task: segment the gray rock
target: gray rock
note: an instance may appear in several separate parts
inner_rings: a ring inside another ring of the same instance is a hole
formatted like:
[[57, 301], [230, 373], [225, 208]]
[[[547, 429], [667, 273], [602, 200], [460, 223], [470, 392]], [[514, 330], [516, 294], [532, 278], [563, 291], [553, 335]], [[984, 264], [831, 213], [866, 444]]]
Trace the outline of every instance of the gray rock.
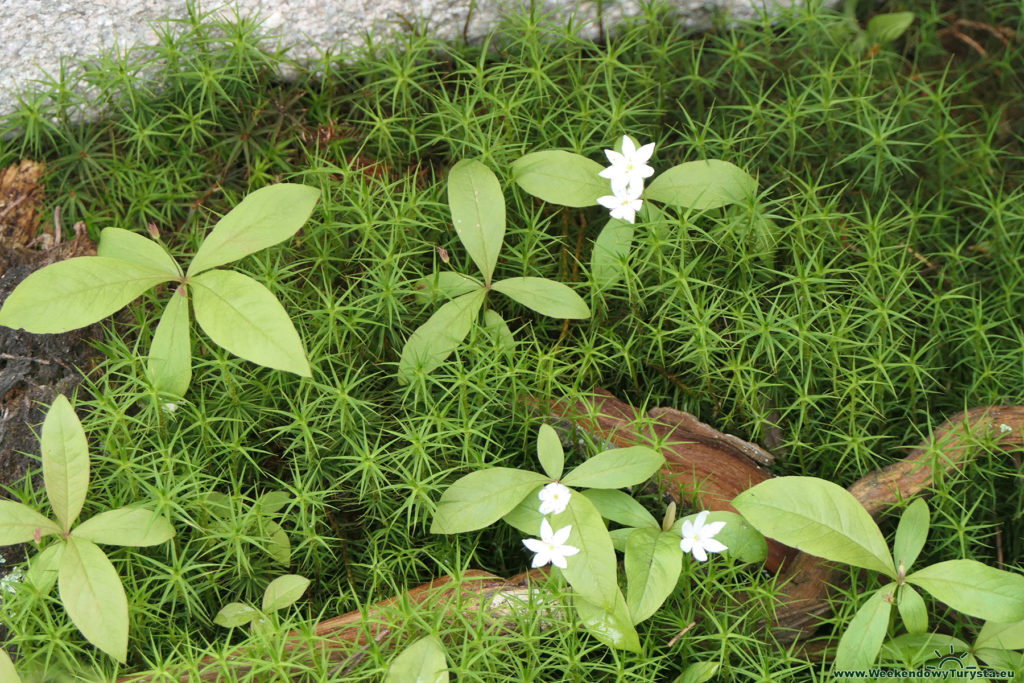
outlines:
[[[107, 48], [154, 44], [157, 38], [153, 23], [187, 16], [187, 5], [181, 0], [79, 0], [72, 2], [48, 0], [0, 0], [0, 116], [14, 109], [12, 94], [21, 92], [33, 81], [59, 72], [61, 57], [73, 62], [94, 56]], [[359, 45], [366, 30], [385, 32], [412, 22], [425, 22], [432, 34], [442, 38], [479, 38], [494, 26], [502, 15], [523, 4], [525, 0], [237, 0], [238, 12], [244, 16], [257, 16], [291, 48], [291, 57], [314, 60], [323, 50]], [[600, 7], [603, 26], [611, 26], [623, 17], [637, 14], [641, 10], [639, 0], [544, 0], [545, 8], [556, 12], [556, 17], [568, 17], [573, 11], [583, 23], [583, 33], [590, 38], [598, 34], [597, 14]], [[803, 0], [671, 0], [688, 27], [697, 29], [706, 26], [714, 12], [722, 12], [735, 19], [754, 18], [765, 7], [790, 6]], [[216, 9], [233, 15], [234, 10]], [[205, 7], [219, 6], [208, 2]]]

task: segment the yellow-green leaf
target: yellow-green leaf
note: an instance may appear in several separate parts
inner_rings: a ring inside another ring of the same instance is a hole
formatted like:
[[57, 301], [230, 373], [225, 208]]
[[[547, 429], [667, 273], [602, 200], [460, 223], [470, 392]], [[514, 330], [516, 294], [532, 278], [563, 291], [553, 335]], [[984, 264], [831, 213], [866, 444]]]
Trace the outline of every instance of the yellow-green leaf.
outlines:
[[384, 679], [384, 683], [447, 683], [449, 676], [444, 649], [440, 642], [433, 636], [427, 636], [414, 642], [393, 659]]
[[101, 231], [97, 251], [97, 256], [113, 258], [134, 263], [138, 265], [167, 273], [172, 278], [180, 277], [182, 273], [181, 268], [169, 254], [156, 242], [144, 236], [120, 228], [110, 227]]
[[61, 561], [58, 578], [59, 595], [70, 619], [88, 640], [99, 649], [122, 663], [126, 660], [129, 628], [127, 601], [121, 581], [115, 569], [101, 549], [90, 541], [69, 537]]
[[505, 206], [502, 191], [497, 178], [487, 166], [475, 160], [461, 160], [451, 169], [448, 179], [448, 199], [455, 230], [470, 256], [483, 276], [485, 283], [489, 284], [501, 249], [505, 231]]
[[68, 399], [59, 394], [48, 411], [42, 428], [41, 445], [43, 475], [47, 495], [59, 523], [66, 532], [76, 520], [83, 506], [89, 483], [89, 461], [88, 446], [83, 428]]
[[600, 163], [577, 154], [561, 150], [550, 150], [528, 154], [512, 162], [512, 169], [516, 183], [525, 191], [547, 202], [572, 207], [585, 207], [597, 204], [598, 197], [612, 194], [609, 181], [598, 175], [603, 169]]
[[104, 512], [94, 516], [76, 527], [70, 534], [74, 537], [100, 544], [141, 547], [156, 545], [165, 542], [174, 536], [174, 529], [166, 518], [152, 510], [136, 507], [124, 507]]
[[148, 375], [156, 390], [179, 397], [183, 397], [190, 383], [192, 375], [191, 366], [192, 362], [188, 302], [186, 291], [183, 286], [176, 289], [166, 307], [158, 323], [151, 345], [147, 368]]

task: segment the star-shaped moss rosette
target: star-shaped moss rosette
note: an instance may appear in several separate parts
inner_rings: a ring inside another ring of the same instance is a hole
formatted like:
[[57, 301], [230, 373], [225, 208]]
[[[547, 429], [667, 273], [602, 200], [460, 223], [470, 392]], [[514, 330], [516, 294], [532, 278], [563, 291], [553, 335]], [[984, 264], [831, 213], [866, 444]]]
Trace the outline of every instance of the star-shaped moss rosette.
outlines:
[[649, 219], [657, 215], [647, 202], [655, 202], [687, 210], [703, 211], [751, 201], [757, 191], [757, 182], [753, 177], [732, 163], [715, 159], [683, 162], [657, 175], [645, 188], [642, 183], [653, 148], [624, 135], [613, 150], [605, 151], [612, 166], [605, 168], [590, 158], [565, 150], [549, 150], [530, 153], [512, 163], [514, 181], [528, 193], [550, 203], [579, 208], [601, 204], [612, 211], [612, 215], [601, 231], [594, 244], [591, 259], [591, 271], [594, 282], [603, 288], [618, 281], [621, 263], [627, 258], [634, 233], [633, 221], [638, 211]]
[[247, 275], [219, 267], [290, 238], [306, 223], [321, 193], [317, 188], [284, 183], [264, 187], [250, 194], [218, 221], [198, 250], [185, 273], [160, 243], [121, 228], [106, 228], [101, 232], [97, 256], [73, 258], [50, 265], [31, 274], [11, 293], [0, 311], [0, 325], [37, 334], [60, 333], [90, 325], [111, 315], [154, 286], [170, 281], [177, 283], [153, 335], [146, 369], [155, 390], [173, 397], [183, 397], [191, 381], [191, 346], [188, 299], [191, 292], [196, 320], [212, 341], [235, 355], [258, 364], [308, 377], [311, 373], [304, 347], [286, 311], [266, 287]]

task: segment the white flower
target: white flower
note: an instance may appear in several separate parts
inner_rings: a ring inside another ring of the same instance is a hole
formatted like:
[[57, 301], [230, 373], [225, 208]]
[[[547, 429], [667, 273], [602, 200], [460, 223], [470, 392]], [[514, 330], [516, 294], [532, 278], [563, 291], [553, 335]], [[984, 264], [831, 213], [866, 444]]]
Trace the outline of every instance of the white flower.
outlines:
[[636, 213], [640, 210], [642, 203], [640, 196], [642, 186], [636, 187], [630, 185], [621, 192], [617, 192], [613, 195], [603, 196], [597, 199], [598, 203], [609, 209], [611, 217], [634, 223]]
[[567, 568], [566, 557], [575, 555], [580, 552], [578, 548], [564, 544], [571, 532], [572, 525], [564, 527], [556, 532], [553, 531], [546, 517], [542, 520], [540, 532], [541, 539], [526, 539], [522, 542], [530, 550], [535, 553], [532, 563], [534, 569], [550, 563], [562, 569]]
[[625, 192], [627, 188], [636, 191], [637, 197], [642, 191], [644, 179], [653, 176], [654, 169], [646, 164], [653, 154], [655, 143], [644, 145], [637, 149], [629, 137], [624, 135], [622, 142], [622, 153], [611, 150], [605, 150], [605, 154], [612, 165], [601, 171], [599, 175], [610, 180], [613, 193], [617, 195]]
[[1001, 433], [1007, 433], [1013, 431], [1012, 427], [1004, 423], [1000, 423], [999, 428]]
[[571, 490], [567, 487], [557, 482], [552, 482], [543, 487], [538, 496], [542, 502], [538, 510], [542, 515], [555, 514], [560, 514], [565, 510], [569, 502], [571, 495]]
[[695, 559], [702, 562], [707, 560], [707, 552], [721, 552], [727, 550], [726, 546], [713, 538], [727, 523], [720, 521], [704, 525], [709, 512], [705, 510], [699, 513], [694, 521], [684, 520], [681, 529], [682, 539], [680, 545], [684, 553], [692, 553]]

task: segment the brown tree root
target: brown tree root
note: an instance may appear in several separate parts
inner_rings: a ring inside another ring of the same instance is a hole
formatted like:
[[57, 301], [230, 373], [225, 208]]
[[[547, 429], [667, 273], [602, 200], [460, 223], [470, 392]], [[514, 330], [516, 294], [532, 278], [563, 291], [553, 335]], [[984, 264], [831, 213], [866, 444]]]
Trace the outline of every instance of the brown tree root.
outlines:
[[[531, 400], [530, 405], [549, 418], [570, 438], [578, 428], [598, 441], [616, 447], [651, 445], [660, 448], [668, 461], [660, 473], [675, 500], [688, 499], [704, 509], [733, 510], [729, 502], [738, 493], [773, 476], [765, 469], [775, 458], [756, 445], [718, 431], [685, 412], [669, 408], [654, 408], [643, 413], [598, 387], [590, 399], [574, 403], [556, 402], [543, 405]], [[324, 641], [316, 655], [337, 661], [339, 673], [352, 668], [365, 657], [367, 647], [407, 628], [395, 606], [400, 601], [411, 605], [430, 604], [432, 610], [453, 610], [453, 614], [479, 613], [495, 625], [508, 621], [516, 607], [529, 600], [531, 582], [543, 577], [543, 571], [536, 570], [505, 579], [479, 571], [468, 571], [460, 582], [445, 576], [361, 611], [356, 611], [318, 623], [314, 633]], [[848, 488], [873, 517], [929, 486], [938, 472], [959, 469], [974, 456], [971, 438], [987, 433], [1005, 450], [1024, 447], [1024, 405], [970, 409], [947, 420], [905, 458], [863, 478]], [[841, 582], [843, 577], [825, 561], [770, 540], [766, 568], [780, 572], [783, 594], [773, 630], [778, 641], [791, 641], [813, 632], [828, 609], [828, 587]], [[182, 674], [179, 680], [221, 680], [226, 660], [233, 675], [253, 668], [244, 644], [226, 657], [204, 659], [198, 679]], [[309, 637], [290, 632], [283, 648], [292, 653], [308, 647]], [[156, 680], [152, 672], [119, 678], [119, 682]]]

